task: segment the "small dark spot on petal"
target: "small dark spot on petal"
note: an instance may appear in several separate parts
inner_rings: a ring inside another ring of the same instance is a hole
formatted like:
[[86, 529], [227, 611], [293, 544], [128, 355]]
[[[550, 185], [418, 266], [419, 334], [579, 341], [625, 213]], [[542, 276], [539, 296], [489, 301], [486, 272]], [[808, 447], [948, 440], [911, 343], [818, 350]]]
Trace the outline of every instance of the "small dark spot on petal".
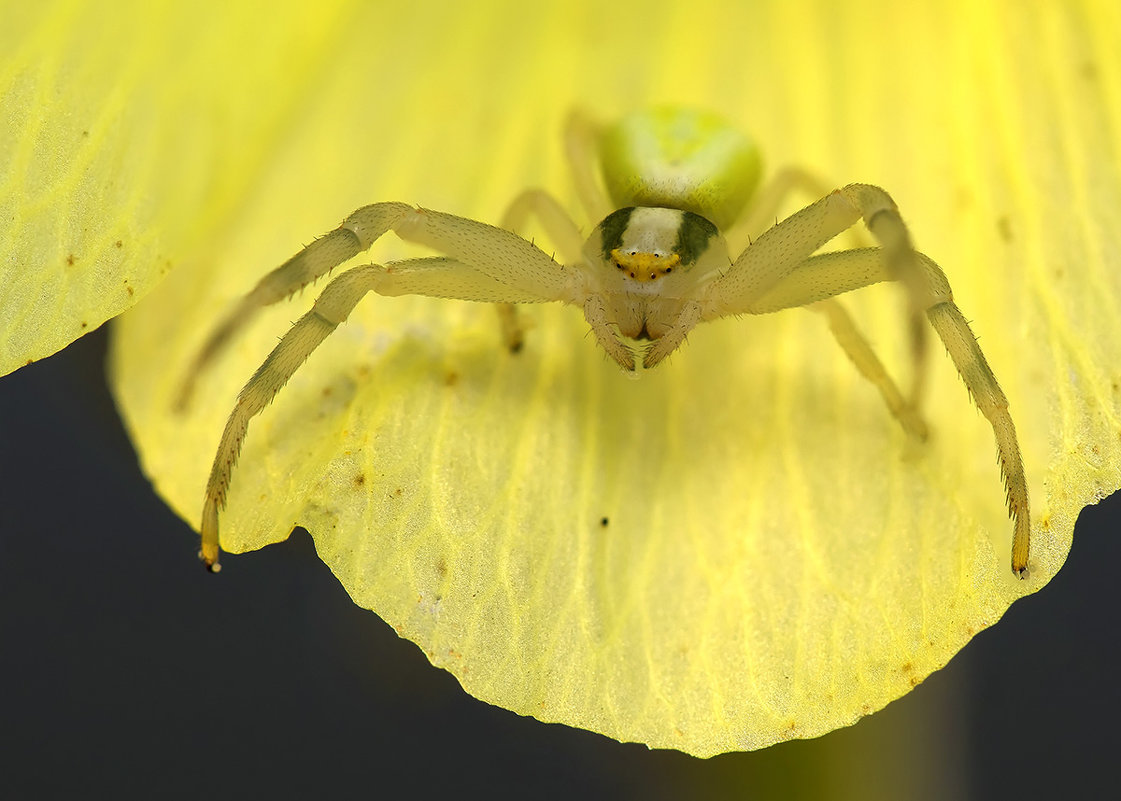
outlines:
[[84, 329], [88, 327], [88, 322], [86, 321], [82, 321], [80, 325], [82, 329]]
[[354, 482], [355, 486], [361, 487], [365, 483], [366, 479], [365, 475], [362, 473], [358, 473], [354, 478]]
[[609, 524], [609, 518], [605, 516], [601, 518], [600, 523], [601, 527], [607, 527]]
[[115, 248], [122, 248], [123, 244], [121, 240], [116, 240], [114, 244]]
[[76, 260], [74, 254], [69, 254], [66, 259], [68, 266], [73, 266]]

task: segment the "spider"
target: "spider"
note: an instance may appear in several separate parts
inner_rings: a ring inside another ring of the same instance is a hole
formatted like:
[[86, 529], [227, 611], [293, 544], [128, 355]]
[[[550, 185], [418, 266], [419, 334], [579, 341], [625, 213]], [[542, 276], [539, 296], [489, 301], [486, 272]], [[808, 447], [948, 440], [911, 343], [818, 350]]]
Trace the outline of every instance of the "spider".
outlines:
[[[859, 371], [876, 386], [888, 408], [909, 435], [921, 439], [928, 431], [919, 411], [924, 371], [924, 315], [942, 340], [971, 397], [993, 428], [1013, 531], [1011, 568], [1021, 578], [1028, 564], [1030, 525], [1028, 493], [1018, 442], [1006, 398], [957, 305], [942, 269], [917, 250], [890, 194], [877, 186], [853, 183], [828, 192], [803, 170], [785, 169], [758, 191], [761, 160], [755, 144], [712, 113], [674, 107], [638, 111], [605, 128], [576, 112], [566, 124], [566, 152], [580, 201], [591, 220], [600, 220], [586, 239], [560, 204], [542, 189], [525, 190], [510, 206], [500, 227], [399, 202], [380, 202], [358, 209], [333, 230], [266, 275], [211, 334], [189, 370], [178, 404], [185, 407], [197, 377], [235, 333], [261, 308], [286, 298], [368, 248], [388, 230], [442, 255], [352, 267], [329, 282], [308, 312], [295, 323], [240, 392], [221, 438], [206, 488], [201, 527], [201, 559], [210, 572], [220, 570], [218, 520], [250, 419], [263, 410], [297, 369], [370, 290], [384, 296], [414, 295], [497, 303], [506, 347], [518, 351], [524, 338], [513, 303], [558, 302], [579, 306], [601, 348], [628, 374], [654, 368], [681, 345], [695, 325], [729, 315], [763, 314], [803, 305], [824, 315], [837, 341]], [[905, 398], [835, 295], [883, 281], [900, 281], [909, 299], [907, 320], [915, 369], [909, 397]], [[739, 220], [748, 231], [758, 230], [774, 218], [784, 198], [797, 188], [825, 196], [767, 229], [732, 259], [723, 233]], [[818, 253], [819, 248], [862, 220], [879, 246]], [[558, 261], [516, 233], [533, 214], [564, 258]]]

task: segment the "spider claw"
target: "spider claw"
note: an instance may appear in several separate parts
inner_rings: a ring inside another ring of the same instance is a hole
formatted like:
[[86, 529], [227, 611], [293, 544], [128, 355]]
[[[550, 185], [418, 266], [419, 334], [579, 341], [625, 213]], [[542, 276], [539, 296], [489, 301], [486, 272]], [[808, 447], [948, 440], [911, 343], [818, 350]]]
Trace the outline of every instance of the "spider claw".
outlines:
[[221, 572], [222, 566], [216, 555], [213, 557], [208, 557], [204, 552], [205, 549], [201, 549], [198, 553], [198, 558], [207, 572], [213, 574]]

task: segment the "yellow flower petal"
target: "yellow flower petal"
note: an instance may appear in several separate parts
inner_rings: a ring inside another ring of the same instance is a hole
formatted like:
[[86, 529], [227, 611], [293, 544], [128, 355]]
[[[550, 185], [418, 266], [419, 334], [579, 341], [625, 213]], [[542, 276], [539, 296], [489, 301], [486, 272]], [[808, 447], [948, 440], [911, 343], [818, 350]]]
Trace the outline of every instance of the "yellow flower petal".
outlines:
[[119, 2], [112, 5], [60, 1], [39, 3], [4, 2], [0, 10], [0, 153], [0, 375], [55, 352], [138, 301], [173, 267], [199, 254], [196, 248], [219, 234], [285, 133], [340, 21], [339, 9], [307, 8], [295, 1], [269, 5], [267, 14], [251, 3], [234, 3], [210, 10], [198, 4]]
[[[921, 248], [943, 266], [1013, 407], [1033, 495], [1034, 536], [1030, 578], [1017, 582], [1008, 569], [1010, 533], [990, 431], [945, 357], [935, 351], [926, 410], [934, 435], [923, 447], [910, 447], [873, 389], [849, 365], [816, 316], [798, 312], [709, 323], [673, 359], [639, 382], [629, 382], [598, 352], [575, 309], [531, 307], [528, 347], [515, 357], [501, 350], [493, 311], [484, 306], [413, 298], [367, 298], [252, 425], [222, 520], [223, 547], [240, 552], [283, 539], [302, 524], [355, 601], [377, 612], [480, 698], [532, 716], [699, 755], [754, 748], [847, 725], [907, 692], [1022, 596], [1041, 588], [1063, 564], [1079, 509], [1121, 486], [1121, 324], [1117, 239], [1121, 184], [1115, 169], [1121, 105], [1117, 12], [1107, 4], [868, 3], [845, 7], [805, 0], [742, 11], [720, 5], [553, 3], [531, 13], [513, 2], [354, 12], [301, 108], [221, 232], [197, 246], [208, 258], [178, 271], [122, 321], [114, 347], [114, 387], [149, 476], [177, 512], [197, 522], [210, 459], [237, 391], [309, 298], [264, 313], [202, 381], [188, 417], [169, 411], [187, 364], [217, 318], [262, 275], [362, 203], [394, 198], [496, 222], [506, 202], [527, 185], [547, 185], [575, 208], [557, 137], [564, 113], [576, 103], [606, 114], [653, 102], [684, 102], [724, 112], [762, 142], [770, 165], [803, 165], [839, 183], [868, 180], [892, 191]], [[899, 292], [888, 285], [844, 299], [895, 375], [908, 375]], [[379, 262], [412, 251], [389, 239], [371, 252]]]

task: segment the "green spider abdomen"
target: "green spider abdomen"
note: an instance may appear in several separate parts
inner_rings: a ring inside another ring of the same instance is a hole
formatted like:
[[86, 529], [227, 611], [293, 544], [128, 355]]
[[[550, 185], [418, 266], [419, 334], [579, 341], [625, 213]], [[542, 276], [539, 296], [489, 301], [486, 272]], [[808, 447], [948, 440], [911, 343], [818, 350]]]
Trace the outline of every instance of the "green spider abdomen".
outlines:
[[719, 116], [709, 112], [673, 107], [664, 107], [632, 113], [606, 130], [600, 144], [600, 156], [607, 188], [616, 207], [648, 206], [677, 208], [693, 212], [711, 221], [723, 230], [735, 221], [757, 186], [761, 172], [761, 158], [756, 145]]

